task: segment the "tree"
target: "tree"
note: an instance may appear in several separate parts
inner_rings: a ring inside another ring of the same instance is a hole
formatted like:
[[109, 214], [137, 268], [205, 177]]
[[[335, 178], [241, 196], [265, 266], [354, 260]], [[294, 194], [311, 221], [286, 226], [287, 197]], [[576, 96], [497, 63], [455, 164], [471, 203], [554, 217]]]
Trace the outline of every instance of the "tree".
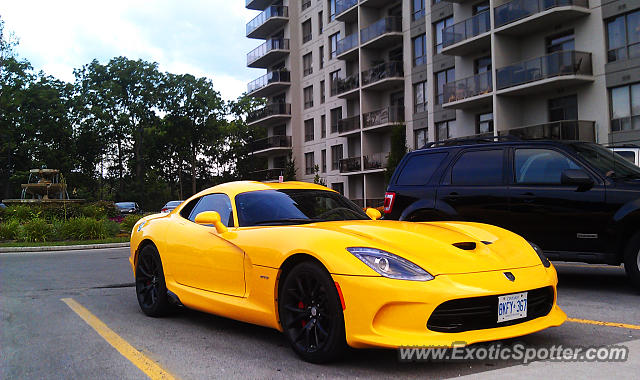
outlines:
[[387, 167], [385, 171], [385, 183], [388, 184], [397, 166], [407, 152], [408, 149], [406, 143], [406, 129], [405, 125], [397, 125], [393, 127], [391, 134], [391, 141], [390, 143], [391, 147], [389, 155]]

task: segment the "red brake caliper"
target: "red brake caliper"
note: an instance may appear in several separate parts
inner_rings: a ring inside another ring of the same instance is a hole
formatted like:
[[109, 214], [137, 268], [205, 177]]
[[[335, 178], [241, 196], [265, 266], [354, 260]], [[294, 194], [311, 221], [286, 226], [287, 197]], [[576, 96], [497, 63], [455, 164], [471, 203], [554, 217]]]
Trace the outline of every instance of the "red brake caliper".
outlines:
[[[304, 309], [304, 305], [302, 301], [299, 301], [298, 306], [299, 309]], [[302, 327], [305, 327], [307, 322], [303, 320], [302, 321]]]

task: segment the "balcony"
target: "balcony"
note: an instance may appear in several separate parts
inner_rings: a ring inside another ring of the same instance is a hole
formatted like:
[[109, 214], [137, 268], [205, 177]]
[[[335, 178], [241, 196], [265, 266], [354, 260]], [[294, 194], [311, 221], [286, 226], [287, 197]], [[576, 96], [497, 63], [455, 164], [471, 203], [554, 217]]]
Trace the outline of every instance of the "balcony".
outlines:
[[338, 132], [341, 136], [346, 136], [352, 134], [358, 134], [361, 128], [360, 121], [360, 115], [355, 116], [349, 117], [338, 120], [337, 126]]
[[289, 18], [287, 6], [270, 6], [263, 11], [246, 25], [246, 34], [248, 38], [265, 39], [281, 28], [287, 23]]
[[358, 57], [358, 36], [357, 32], [352, 34], [342, 39], [337, 42], [336, 55], [337, 59], [347, 60], [351, 60]]
[[362, 72], [362, 83], [363, 89], [380, 91], [400, 86], [404, 84], [404, 78], [403, 61], [391, 61], [385, 63], [379, 64], [368, 70]]
[[285, 172], [285, 168], [270, 168], [272, 169], [267, 169], [255, 171], [251, 173], [252, 179], [258, 181], [274, 181], [278, 180], [280, 175], [281, 175]]
[[490, 104], [492, 100], [491, 94], [493, 90], [492, 83], [492, 72], [488, 71], [473, 76], [445, 84], [444, 89], [444, 98], [443, 108], [461, 109]]
[[489, 32], [491, 28], [490, 11], [485, 11], [474, 16], [444, 29], [443, 34], [443, 46], [442, 53], [444, 54], [461, 56], [470, 54], [490, 47], [491, 39]]
[[267, 74], [253, 81], [248, 84], [248, 95], [255, 97], [265, 97], [283, 90], [290, 86], [290, 72], [286, 70], [268, 72]]
[[280, 39], [270, 39], [247, 54], [247, 66], [253, 68], [267, 68], [289, 55], [290, 49], [290, 40], [282, 38]]
[[389, 153], [376, 153], [363, 156], [364, 171], [376, 171], [383, 170], [387, 167], [388, 163]]
[[377, 21], [360, 31], [360, 41], [363, 48], [382, 49], [394, 45], [400, 44], [403, 38], [402, 31], [402, 17], [386, 17]]
[[497, 70], [496, 74], [498, 94], [521, 95], [549, 90], [570, 85], [593, 82], [591, 53], [576, 51], [559, 51], [553, 53], [520, 62]]
[[287, 150], [291, 149], [292, 145], [291, 136], [278, 135], [274, 135], [263, 139], [256, 140], [250, 144], [250, 151], [254, 154], [258, 154], [270, 152], [274, 151]]
[[353, 173], [362, 171], [361, 166], [361, 157], [353, 157], [351, 158], [347, 158], [339, 160], [339, 167], [340, 173]]
[[530, 33], [539, 30], [552, 30], [553, 26], [560, 24], [566, 24], [569, 20], [590, 14], [588, 0], [514, 0], [494, 8], [494, 14], [495, 32], [509, 34], [517, 35]]
[[271, 103], [257, 110], [250, 112], [247, 117], [247, 123], [250, 125], [254, 125], [259, 123], [263, 123], [269, 124], [272, 122], [282, 121], [291, 118], [291, 104], [287, 103]]
[[272, 0], [246, 0], [245, 5], [246, 3], [245, 7], [248, 9], [257, 10], [263, 10], [273, 2]]
[[357, 9], [358, 0], [336, 0], [336, 20], [343, 22], [348, 22], [356, 20], [358, 15], [358, 7]]
[[363, 130], [371, 130], [399, 124], [405, 122], [404, 111], [404, 106], [392, 106], [363, 114]]
[[514, 136], [522, 139], [531, 140], [540, 139], [563, 140], [574, 140], [590, 142], [596, 142], [595, 121], [571, 120], [558, 121], [550, 122], [507, 130], [497, 132], [499, 136]]
[[358, 74], [354, 74], [344, 78], [339, 78], [331, 83], [331, 87], [330, 92], [331, 96], [337, 96], [344, 99], [355, 98], [359, 96], [358, 90], [359, 88], [359, 78]]

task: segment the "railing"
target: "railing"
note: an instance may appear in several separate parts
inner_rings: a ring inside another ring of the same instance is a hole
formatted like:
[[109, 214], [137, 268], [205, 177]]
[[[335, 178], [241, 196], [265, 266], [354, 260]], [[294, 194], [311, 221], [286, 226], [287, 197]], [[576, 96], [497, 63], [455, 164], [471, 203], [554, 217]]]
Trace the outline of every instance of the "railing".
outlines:
[[591, 53], [575, 51], [560, 51], [527, 60], [505, 67], [501, 68], [496, 71], [497, 79], [497, 88], [502, 89], [547, 78], [565, 75], [592, 75], [592, 70]]
[[368, 170], [381, 169], [386, 168], [388, 164], [389, 153], [373, 153], [375, 154], [364, 155], [364, 170]]
[[248, 84], [248, 93], [251, 93], [257, 90], [265, 87], [270, 84], [275, 83], [290, 83], [290, 72], [286, 70], [281, 70], [277, 71], [270, 72], [253, 81]]
[[489, 31], [491, 29], [490, 16], [489, 11], [485, 11], [472, 17], [445, 28], [443, 31], [443, 47], [447, 47], [457, 43], [479, 35]]
[[358, 0], [337, 0], [336, 3], [335, 8], [335, 12], [336, 16], [337, 16], [349, 9], [358, 4]]
[[288, 17], [288, 6], [270, 6], [249, 22], [246, 26], [246, 34], [248, 35], [261, 26], [272, 17]]
[[248, 65], [254, 62], [265, 55], [269, 52], [273, 50], [290, 50], [290, 39], [279, 38], [281, 39], [270, 39], [256, 48], [247, 54], [247, 63]]
[[338, 132], [340, 133], [344, 133], [353, 131], [361, 129], [360, 128], [360, 115], [355, 115], [357, 116], [348, 117], [343, 119], [339, 119], [337, 124]]
[[337, 56], [354, 48], [358, 46], [358, 34], [356, 33], [352, 33], [354, 34], [349, 35], [342, 39], [337, 42], [336, 54]]
[[287, 103], [271, 103], [264, 106], [264, 107], [249, 113], [247, 117], [247, 122], [253, 122], [270, 116], [279, 115], [291, 115], [291, 104]]
[[563, 140], [575, 140], [592, 142], [596, 142], [595, 125], [595, 121], [573, 120], [565, 120], [561, 121], [557, 121], [500, 131], [498, 131], [498, 136], [504, 136], [509, 135], [528, 140], [542, 139]]
[[400, 123], [405, 121], [404, 114], [404, 106], [394, 106], [386, 108], [363, 114], [363, 126], [364, 128], [381, 125], [392, 123]]
[[353, 158], [348, 158], [342, 159], [339, 161], [339, 165], [340, 173], [354, 172], [361, 171], [361, 157], [351, 157]]
[[640, 130], [640, 115], [631, 116], [613, 119], [611, 121], [611, 131], [614, 132], [633, 130]]
[[387, 17], [381, 19], [377, 21], [365, 28], [360, 31], [360, 35], [361, 43], [363, 44], [380, 36], [387, 33], [396, 32], [402, 32], [402, 17]]
[[278, 180], [279, 176], [284, 174], [285, 168], [270, 168], [272, 169], [267, 169], [255, 171], [251, 173], [251, 177], [255, 180], [259, 181], [272, 180]]
[[358, 74], [354, 74], [344, 78], [339, 78], [336, 80], [332, 81], [331, 86], [331, 91], [330, 89], [331, 96], [334, 96], [350, 91], [359, 87], [359, 78]]
[[473, 76], [445, 84], [443, 89], [444, 95], [443, 99], [444, 103], [452, 102], [479, 95], [488, 93], [492, 91], [492, 71], [488, 71]]
[[588, 0], [513, 0], [494, 9], [495, 27], [499, 27], [550, 9], [562, 6], [578, 6], [588, 8]]
[[278, 135], [274, 135], [269, 137], [257, 140], [250, 144], [250, 150], [253, 152], [259, 151], [272, 148], [290, 148], [292, 145], [291, 136]]
[[380, 81], [384, 79], [398, 77], [404, 77], [403, 62], [401, 61], [390, 61], [377, 65], [373, 67], [368, 70], [362, 72], [362, 84], [363, 86], [374, 83]]

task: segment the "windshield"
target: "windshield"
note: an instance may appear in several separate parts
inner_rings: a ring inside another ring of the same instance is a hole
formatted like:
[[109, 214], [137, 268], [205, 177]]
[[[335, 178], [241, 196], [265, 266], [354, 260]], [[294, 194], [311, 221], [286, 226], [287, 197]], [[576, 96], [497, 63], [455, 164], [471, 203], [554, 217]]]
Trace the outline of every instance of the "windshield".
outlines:
[[171, 201], [169, 202], [164, 206], [169, 207], [176, 207], [180, 205], [183, 201]]
[[342, 195], [331, 191], [298, 189], [286, 189], [284, 190], [265, 190], [242, 193], [235, 197], [238, 219], [240, 227], [263, 225], [288, 225], [327, 221], [360, 220], [370, 219], [363, 210]]
[[572, 145], [578, 155], [587, 161], [607, 177], [618, 178], [640, 178], [640, 168], [631, 163], [621, 156], [613, 151], [596, 144], [577, 143]]
[[135, 208], [135, 203], [133, 202], [120, 202], [115, 204], [118, 208]]

